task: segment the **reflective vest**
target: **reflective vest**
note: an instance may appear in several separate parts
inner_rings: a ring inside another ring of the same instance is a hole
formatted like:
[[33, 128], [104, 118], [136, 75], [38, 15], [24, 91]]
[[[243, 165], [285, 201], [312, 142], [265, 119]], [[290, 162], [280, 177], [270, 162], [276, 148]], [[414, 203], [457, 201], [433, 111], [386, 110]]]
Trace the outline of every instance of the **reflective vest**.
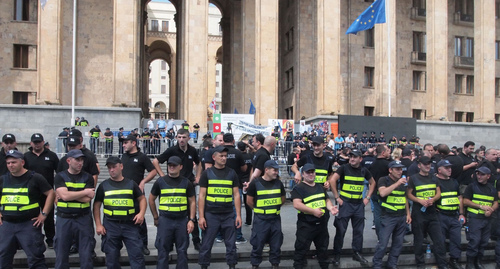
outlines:
[[101, 133], [97, 131], [93, 131], [91, 135], [93, 138], [99, 138], [99, 133]]
[[435, 180], [432, 180], [432, 182], [427, 184], [424, 184], [420, 179], [419, 175], [418, 174], [414, 176], [410, 179], [414, 182], [415, 190], [415, 196], [418, 198], [423, 199], [427, 199], [430, 197], [434, 197], [436, 194], [436, 188], [437, 186]]
[[458, 184], [457, 182], [453, 180], [452, 182], [449, 182], [454, 184], [454, 188], [451, 190], [449, 189], [445, 189], [444, 183], [440, 185], [441, 191], [441, 197], [436, 206], [441, 210], [444, 212], [449, 213], [456, 213], [459, 208], [460, 202], [458, 198]]
[[[476, 204], [488, 206], [492, 206], [496, 196], [496, 190], [493, 190], [492, 186], [490, 189], [490, 193], [486, 193], [482, 191], [481, 190], [478, 185], [479, 183], [476, 182], [472, 183], [473, 192], [473, 196], [471, 201]], [[479, 216], [484, 217], [485, 211], [483, 210], [470, 207], [468, 207], [467, 210], [473, 216]], [[488, 184], [486, 185], [490, 187]]]
[[[344, 179], [339, 192], [339, 195], [346, 199], [351, 200], [357, 201], [355, 200], [361, 201], [364, 188], [364, 181], [365, 179], [363, 171], [364, 167], [360, 167], [359, 169], [353, 169], [350, 164], [347, 164], [343, 166], [344, 168]], [[362, 171], [359, 173], [355, 170]]]
[[110, 135], [108, 136], [112, 137], [107, 137], [105, 139], [106, 142], [112, 142], [113, 140], [112, 133], [105, 133], [106, 136]]
[[31, 219], [31, 216], [38, 216], [40, 211], [39, 206], [39, 197], [30, 197], [29, 194], [28, 184], [30, 180], [35, 172], [29, 170], [29, 179], [24, 182], [18, 184], [14, 184], [10, 172], [3, 176], [2, 197], [1, 195], [0, 204], [1, 204], [0, 209], [3, 216], [20, 217], [24, 217], [28, 216], [27, 220]]
[[104, 194], [104, 198], [103, 202], [104, 206], [103, 211], [104, 215], [110, 219], [117, 220], [123, 220], [132, 219], [135, 215], [136, 211], [135, 206], [135, 200], [133, 192], [134, 186], [133, 181], [128, 179], [123, 179], [127, 182], [121, 182], [123, 185], [119, 188], [114, 187], [110, 182], [112, 180], [108, 179], [102, 183], [103, 187]]
[[88, 122], [84, 121], [82, 122], [80, 122], [79, 126], [88, 126]]
[[[405, 214], [406, 204], [406, 192], [400, 188], [402, 186], [399, 186], [399, 187], [393, 190], [388, 196], [379, 198], [382, 200], [381, 205], [387, 211], [385, 212], [396, 213], [401, 214], [401, 215]], [[388, 176], [382, 179], [386, 180], [390, 180], [394, 184], [396, 183]]]
[[[69, 214], [82, 214], [90, 211], [90, 202], [83, 203], [75, 200], [73, 201], [65, 201], [61, 199], [58, 199], [57, 204], [57, 208], [58, 212]], [[87, 173], [82, 171], [79, 179], [75, 182], [70, 178], [67, 169], [59, 174], [64, 180], [66, 187], [69, 191], [75, 192], [84, 190], [87, 183], [91, 175]]]
[[255, 202], [254, 213], [258, 214], [273, 215], [279, 215], [282, 202], [281, 186], [281, 182], [278, 179], [274, 180], [274, 184], [271, 188], [267, 188], [261, 183], [260, 180], [256, 180], [256, 190], [257, 194], [255, 198], [256, 204]]
[[[315, 184], [315, 190], [314, 194], [310, 194], [302, 198], [303, 203], [308, 207], [313, 209], [320, 208], [323, 213], [327, 213], [326, 202], [327, 197], [325, 196], [325, 192], [323, 188], [320, 184]], [[316, 221], [321, 220], [310, 214], [299, 211], [298, 210], [299, 220], [312, 221]], [[329, 214], [324, 214], [321, 219], [329, 219]], [[301, 196], [304, 195], [298, 187], [297, 190]], [[305, 184], [304, 182], [300, 184]]]
[[321, 166], [323, 167], [318, 168], [314, 163], [310, 153], [308, 156], [307, 154], [308, 162], [314, 165], [315, 165], [315, 171], [316, 174], [315, 179], [315, 183], [322, 184], [323, 184], [327, 181], [328, 171], [329, 160], [328, 160], [327, 156], [323, 155], [325, 159], [325, 161]]
[[159, 185], [161, 192], [159, 196], [159, 210], [161, 215], [166, 216], [177, 218], [180, 217], [187, 216], [188, 202], [187, 193], [188, 181], [189, 180], [183, 177], [180, 177], [181, 181], [177, 186], [172, 186], [167, 183], [166, 182], [165, 178], [161, 177], [157, 180]]
[[212, 168], [207, 169], [208, 183], [207, 193], [206, 200], [206, 205], [209, 207], [232, 207], [233, 197], [233, 185], [232, 174], [235, 173], [234, 170], [230, 169], [229, 177], [227, 177], [232, 179], [218, 179], [214, 172], [213, 172]]

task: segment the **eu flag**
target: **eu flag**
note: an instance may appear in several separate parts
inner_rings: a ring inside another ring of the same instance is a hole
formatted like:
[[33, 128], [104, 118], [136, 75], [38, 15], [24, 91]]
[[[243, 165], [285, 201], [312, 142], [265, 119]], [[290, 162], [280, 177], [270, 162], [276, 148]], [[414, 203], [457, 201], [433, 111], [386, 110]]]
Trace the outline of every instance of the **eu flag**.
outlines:
[[250, 98], [251, 105], [250, 103], [249, 114], [254, 114], [256, 113], [256, 109], [254, 105], [253, 104], [252, 100]]
[[376, 23], [386, 23], [385, 0], [375, 0], [351, 25], [346, 32], [346, 34], [357, 34], [357, 32], [367, 30], [373, 28]]

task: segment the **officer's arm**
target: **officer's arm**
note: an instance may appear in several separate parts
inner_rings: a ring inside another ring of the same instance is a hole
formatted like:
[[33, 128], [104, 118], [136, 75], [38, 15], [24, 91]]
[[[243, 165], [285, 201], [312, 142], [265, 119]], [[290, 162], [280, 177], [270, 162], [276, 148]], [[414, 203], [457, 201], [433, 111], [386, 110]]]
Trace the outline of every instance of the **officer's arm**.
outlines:
[[247, 206], [248, 206], [252, 209], [254, 209], [255, 203], [255, 197], [251, 196], [247, 194], [246, 197], [246, 202]]
[[99, 235], [103, 235], [106, 233], [105, 229], [102, 224], [101, 219], [100, 208], [102, 204], [102, 202], [100, 201], [94, 201], [93, 209], [93, 213], [96, 229], [96, 233]]
[[[201, 161], [197, 163], [199, 164], [195, 164], [196, 166], [195, 168], [196, 172], [195, 179], [195, 183], [198, 184], [202, 173], [203, 172], [201, 162]], [[209, 168], [206, 165], [204, 166], [207, 168]]]
[[299, 168], [298, 167], [297, 162], [294, 162], [294, 163], [291, 168], [291, 171], [294, 172], [295, 175], [300, 174]]
[[460, 194], [458, 197], [459, 201], [459, 216], [463, 216], [461, 217], [465, 216], [464, 214], [464, 209], [463, 198]]
[[369, 196], [370, 198], [373, 193], [375, 189], [376, 185], [376, 183], [373, 177], [372, 177], [368, 180], [369, 182], [369, 190], [367, 194], [367, 199]]
[[406, 209], [405, 207], [406, 213], [406, 223], [409, 224], [410, 224], [412, 220], [411, 217], [410, 208], [409, 203], [407, 198], [406, 203]]
[[[464, 206], [473, 208], [478, 209], [482, 209], [482, 205], [478, 204], [477, 204], [473, 202], [469, 199], [467, 198], [463, 198], [463, 204]], [[497, 205], [498, 207], [498, 204]]]
[[313, 215], [314, 213], [314, 209], [311, 208], [306, 206], [303, 202], [302, 199], [296, 198], [297, 199], [293, 199], [293, 205], [295, 209], [304, 213], [310, 214]]
[[148, 175], [141, 181], [139, 185], [142, 185], [144, 188], [144, 185], [152, 180], [157, 174], [158, 173], [156, 169], [149, 171]]
[[247, 168], [247, 167], [246, 163], [245, 165], [241, 166], [240, 167], [241, 172], [246, 172]]
[[155, 168], [157, 172], [161, 177], [165, 176], [165, 175], [160, 166], [160, 164], [157, 158], [155, 158], [152, 162], [152, 163]]
[[436, 187], [436, 192], [434, 197], [430, 199], [432, 203], [433, 204], [439, 200], [441, 196], [441, 192], [440, 187]]
[[87, 188], [83, 190], [79, 191], [68, 191], [67, 187], [60, 187], [56, 189], [56, 193], [58, 197], [59, 197], [64, 201], [76, 201], [74, 200], [81, 202], [90, 202], [94, 196], [90, 194], [95, 192], [93, 188]]
[[281, 203], [282, 201], [281, 206], [283, 206], [285, 204], [286, 200], [286, 196], [281, 196]]
[[333, 173], [333, 176], [330, 178], [329, 179], [330, 187], [334, 196], [334, 197], [336, 201], [339, 197], [337, 187], [337, 182], [340, 178], [340, 175], [336, 173]]
[[494, 210], [495, 212], [498, 208], [498, 201], [494, 201], [492, 205], [493, 212]]
[[140, 211], [139, 214], [141, 214], [144, 219], [145, 212], [146, 214], [147, 204], [146, 199], [144, 195], [142, 195], [137, 198], [138, 199]]
[[331, 211], [329, 212], [333, 215], [336, 215], [338, 212], [338, 208], [335, 206], [333, 204], [329, 198], [327, 198], [326, 201], [326, 207], [328, 211]]
[[46, 195], [46, 199], [44, 209], [43, 207], [43, 212], [45, 212], [47, 213], [51, 211], [53, 207], [53, 203], [55, 196], [55, 194], [53, 189], [47, 190], [49, 191], [44, 192], [44, 195]]
[[254, 168], [253, 172], [248, 183], [249, 183], [255, 178], [259, 177], [262, 173], [262, 171], [260, 169], [256, 168]]
[[233, 187], [233, 193], [235, 206], [236, 212], [237, 217], [241, 217], [241, 198], [239, 190], [239, 187]]
[[195, 219], [196, 217], [196, 197], [194, 194], [192, 197], [188, 197], [189, 207], [190, 210], [189, 215], [190, 219]]
[[155, 201], [157, 197], [157, 196], [154, 195], [150, 193], [148, 200], [149, 204], [149, 207], [155, 221], [155, 223], [158, 219], [158, 213]]
[[204, 211], [205, 205], [205, 201], [207, 189], [206, 187], [200, 187], [199, 195], [198, 200], [198, 212], [199, 218], [198, 223], [199, 227], [203, 230], [205, 230], [206, 226], [206, 222], [204, 214], [206, 212]]

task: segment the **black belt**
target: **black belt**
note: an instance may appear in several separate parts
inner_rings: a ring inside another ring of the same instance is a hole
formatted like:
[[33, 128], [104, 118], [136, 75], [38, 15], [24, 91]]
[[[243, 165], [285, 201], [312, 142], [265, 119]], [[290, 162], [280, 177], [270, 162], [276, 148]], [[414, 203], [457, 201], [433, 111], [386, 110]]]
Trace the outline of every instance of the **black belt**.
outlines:
[[124, 224], [135, 224], [135, 222], [133, 220], [129, 219], [123, 220], [119, 220], [111, 219], [107, 218], [107, 220], [108, 220], [115, 223]]
[[89, 214], [91, 212], [89, 211], [90, 212], [81, 213], [69, 214], [67, 213], [57, 212], [56, 216], [63, 218], [74, 219], [82, 217]]

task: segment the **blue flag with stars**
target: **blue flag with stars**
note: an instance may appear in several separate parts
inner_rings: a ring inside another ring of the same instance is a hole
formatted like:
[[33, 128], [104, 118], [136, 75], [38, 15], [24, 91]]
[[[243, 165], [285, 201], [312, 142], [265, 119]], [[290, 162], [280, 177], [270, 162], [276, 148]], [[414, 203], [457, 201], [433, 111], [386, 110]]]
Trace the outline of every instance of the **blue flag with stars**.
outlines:
[[375, 24], [386, 23], [385, 0], [375, 0], [351, 25], [346, 32], [346, 34], [356, 34], [361, 31], [367, 30], [373, 28]]
[[256, 109], [251, 99], [250, 98], [251, 105], [250, 103], [249, 114], [254, 114], [256, 113]]

